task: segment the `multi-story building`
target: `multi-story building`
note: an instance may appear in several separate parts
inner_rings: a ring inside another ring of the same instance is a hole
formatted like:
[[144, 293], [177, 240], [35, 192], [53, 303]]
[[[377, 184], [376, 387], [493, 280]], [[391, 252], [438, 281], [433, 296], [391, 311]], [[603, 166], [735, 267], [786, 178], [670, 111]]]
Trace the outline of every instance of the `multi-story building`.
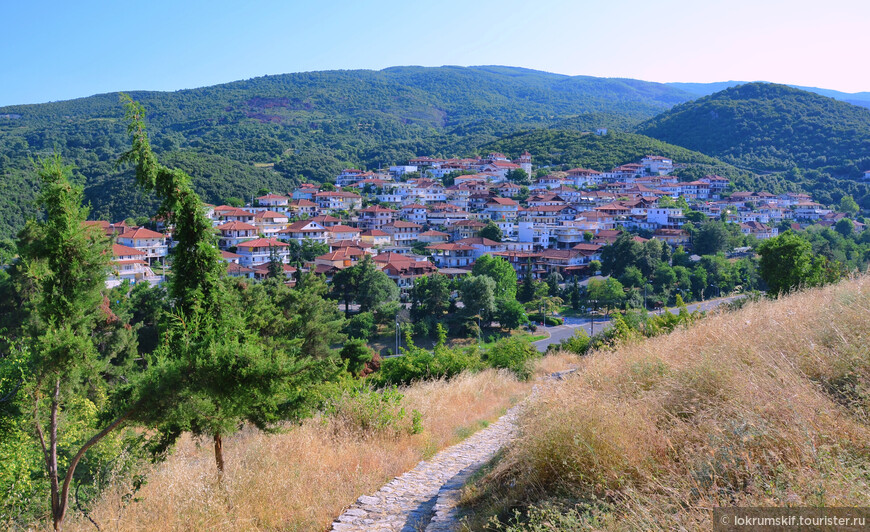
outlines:
[[218, 243], [219, 248], [223, 250], [238, 246], [240, 243], [258, 238], [259, 235], [257, 227], [247, 223], [241, 222], [227, 222], [218, 226], [217, 229], [220, 233]]
[[411, 245], [418, 240], [420, 231], [422, 227], [417, 223], [398, 220], [382, 227], [383, 231], [391, 235], [394, 245]]
[[116, 243], [142, 251], [145, 255], [144, 259], [151, 265], [157, 260], [161, 261], [168, 255], [168, 248], [166, 236], [160, 233], [141, 227], [136, 229], [132, 229], [121, 234], [117, 237]]
[[273, 252], [281, 263], [287, 263], [289, 254], [288, 244], [272, 238], [259, 238], [254, 240], [240, 243], [237, 247], [237, 253], [239, 256], [239, 265], [250, 268], [271, 262]]
[[359, 210], [359, 224], [361, 228], [371, 230], [383, 230], [383, 227], [393, 222], [397, 211], [378, 205], [373, 205]]

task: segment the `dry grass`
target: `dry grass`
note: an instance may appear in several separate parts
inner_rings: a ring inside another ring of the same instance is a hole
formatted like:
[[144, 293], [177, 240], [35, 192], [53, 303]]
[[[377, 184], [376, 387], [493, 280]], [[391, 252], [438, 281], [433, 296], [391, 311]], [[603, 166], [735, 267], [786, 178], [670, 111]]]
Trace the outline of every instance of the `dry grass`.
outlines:
[[[465, 502], [477, 510], [477, 527], [487, 515], [560, 502], [565, 519], [556, 528], [628, 530], [711, 529], [710, 508], [718, 506], [870, 506], [870, 278], [865, 277], [779, 300], [756, 302], [735, 313], [715, 315], [674, 333], [585, 357], [575, 378], [542, 391], [521, 420], [521, 435], [487, 476], [466, 490]], [[570, 510], [572, 506], [588, 514], [584, 517]]]
[[[222, 484], [217, 484], [212, 451], [209, 445], [199, 446], [189, 438], [184, 438], [173, 455], [164, 463], [154, 467], [148, 474], [148, 484], [135, 495], [140, 502], [124, 503], [129, 486], [115, 486], [107, 491], [91, 515], [103, 530], [324, 530], [335, 517], [362, 494], [373, 492], [390, 479], [412, 468], [416, 463], [498, 416], [508, 407], [528, 392], [530, 385], [516, 381], [509, 373], [490, 370], [476, 374], [460, 376], [450, 381], [438, 381], [418, 384], [403, 390], [402, 404], [408, 413], [415, 409], [422, 413], [424, 433], [412, 435], [365, 434], [335, 426], [328, 420], [310, 420], [282, 434], [266, 435], [254, 430], [246, 430], [225, 440], [224, 447], [227, 467]], [[80, 516], [70, 516], [67, 530], [93, 530], [93, 526]]]
[[539, 379], [551, 374], [577, 368], [580, 366], [581, 358], [576, 354], [565, 352], [559, 352], [557, 353], [549, 354], [535, 361], [534, 377]]

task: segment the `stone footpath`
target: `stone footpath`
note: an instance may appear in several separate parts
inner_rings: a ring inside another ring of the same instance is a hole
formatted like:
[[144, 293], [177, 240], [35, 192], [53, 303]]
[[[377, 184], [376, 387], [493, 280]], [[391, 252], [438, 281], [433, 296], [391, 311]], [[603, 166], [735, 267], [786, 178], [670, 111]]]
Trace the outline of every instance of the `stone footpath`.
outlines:
[[[439, 452], [430, 461], [422, 461], [412, 470], [394, 479], [374, 494], [362, 496], [333, 523], [331, 530], [336, 532], [357, 531], [446, 532], [456, 530], [459, 524], [457, 506], [462, 488], [470, 476], [490, 460], [514, 435], [517, 416], [523, 403], [519, 403], [494, 423], [474, 434], [460, 443]], [[562, 380], [570, 370], [548, 376], [552, 380]]]
[[398, 531], [407, 532], [452, 530], [456, 515], [455, 505], [460, 490], [470, 476], [495, 455], [497, 451], [509, 441], [513, 434], [519, 405], [513, 407], [500, 419], [461, 442], [438, 453], [428, 461], [422, 461], [412, 470], [394, 479], [371, 496], [362, 496], [334, 522], [331, 531]]

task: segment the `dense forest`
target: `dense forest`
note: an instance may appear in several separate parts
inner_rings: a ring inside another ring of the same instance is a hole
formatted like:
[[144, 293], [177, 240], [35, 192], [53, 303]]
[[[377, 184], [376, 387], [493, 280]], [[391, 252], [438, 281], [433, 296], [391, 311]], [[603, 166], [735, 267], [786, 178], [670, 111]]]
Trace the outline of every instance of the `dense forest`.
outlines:
[[719, 158], [726, 162], [760, 172], [788, 170], [795, 167], [817, 169], [851, 177], [859, 177], [859, 172], [870, 168], [870, 110], [822, 96], [782, 85], [752, 83], [731, 88], [678, 106], [640, 125], [637, 132]]
[[[468, 155], [482, 145], [520, 129], [551, 127], [586, 130], [602, 127], [627, 129], [690, 97], [687, 93], [664, 85], [633, 80], [573, 77], [509, 67], [398, 67], [377, 71], [331, 71], [278, 75], [177, 92], [130, 92], [131, 96], [147, 106], [155, 151], [193, 176], [195, 186], [207, 202], [219, 202], [229, 196], [243, 197], [260, 188], [285, 191], [301, 180], [321, 181], [333, 177], [345, 166], [370, 168], [401, 162], [415, 155]], [[0, 108], [0, 235], [10, 236], [32, 212], [35, 183], [32, 158], [56, 151], [76, 166], [76, 178], [82, 182], [94, 216], [114, 219], [153, 213], [154, 205], [132, 186], [132, 172], [115, 164], [127, 145], [117, 92], [68, 101]]]

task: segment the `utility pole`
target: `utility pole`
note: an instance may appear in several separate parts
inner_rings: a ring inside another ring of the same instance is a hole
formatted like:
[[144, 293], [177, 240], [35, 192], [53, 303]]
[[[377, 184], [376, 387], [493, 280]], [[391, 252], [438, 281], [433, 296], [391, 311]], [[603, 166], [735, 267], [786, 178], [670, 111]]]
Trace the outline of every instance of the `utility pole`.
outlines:
[[394, 354], [398, 355], [399, 353], [399, 332], [398, 311], [396, 315], [395, 328], [395, 350]]

